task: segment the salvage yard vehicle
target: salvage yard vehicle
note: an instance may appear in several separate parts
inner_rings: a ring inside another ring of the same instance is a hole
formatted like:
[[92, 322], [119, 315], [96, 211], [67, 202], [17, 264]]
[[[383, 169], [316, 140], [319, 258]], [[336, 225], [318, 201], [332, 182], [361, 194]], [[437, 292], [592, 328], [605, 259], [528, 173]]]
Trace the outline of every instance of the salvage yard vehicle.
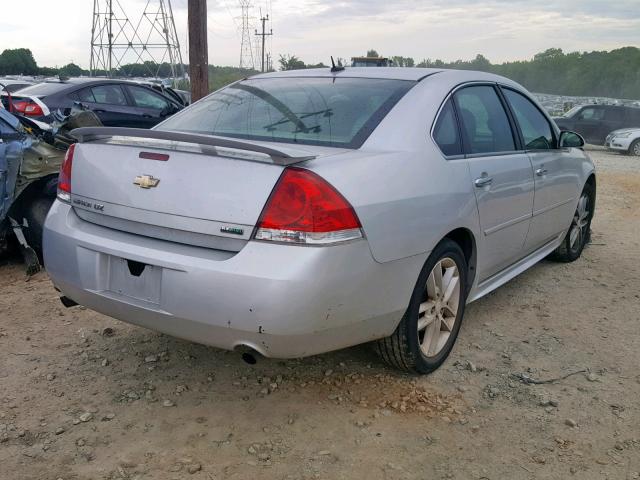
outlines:
[[73, 140], [68, 138], [67, 131], [82, 126], [99, 126], [100, 122], [89, 112], [85, 112], [75, 109], [70, 116], [60, 118], [53, 126], [41, 124], [0, 109], [0, 251], [4, 251], [7, 247], [12, 234], [17, 238], [27, 266], [27, 273], [35, 273], [39, 268], [39, 258], [42, 254], [42, 231], [47, 213], [56, 196], [58, 175], [66, 149]]
[[13, 110], [34, 119], [46, 119], [54, 111], [68, 112], [77, 103], [94, 112], [105, 126], [114, 126], [144, 128], [150, 128], [183, 108], [183, 103], [176, 99], [178, 94], [166, 95], [140, 83], [122, 80], [87, 78], [72, 78], [55, 81], [48, 81], [25, 88], [12, 95]]
[[72, 132], [79, 140], [68, 152], [60, 173], [57, 198], [45, 222], [44, 260], [47, 270], [66, 305], [78, 303], [121, 320], [208, 345], [279, 358], [303, 357], [372, 341], [385, 362], [401, 369], [422, 373], [433, 371], [446, 359], [459, 332], [466, 304], [477, 300], [546, 257], [569, 263], [579, 257], [588, 241], [596, 197], [596, 176], [580, 135], [560, 130], [523, 87], [505, 78], [480, 72], [411, 68], [337, 68], [266, 73], [231, 84], [197, 102], [151, 130], [111, 128], [83, 128]]
[[606, 137], [604, 145], [608, 150], [636, 156], [640, 156], [640, 128], [628, 128], [613, 131]]
[[554, 119], [560, 129], [574, 131], [578, 133], [588, 142], [595, 145], [603, 145], [608, 134], [615, 130], [634, 127], [640, 128], [640, 108], [636, 107], [613, 105], [584, 105], [577, 106], [570, 110], [563, 116]]

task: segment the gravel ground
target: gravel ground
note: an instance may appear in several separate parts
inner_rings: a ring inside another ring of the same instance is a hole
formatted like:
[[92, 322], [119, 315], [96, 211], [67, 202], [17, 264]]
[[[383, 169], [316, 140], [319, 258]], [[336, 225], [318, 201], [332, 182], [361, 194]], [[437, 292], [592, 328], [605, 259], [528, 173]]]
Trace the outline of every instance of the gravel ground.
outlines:
[[[597, 214], [593, 224], [593, 242], [578, 261], [570, 265], [542, 262], [495, 292], [469, 306], [456, 348], [441, 369], [428, 377], [406, 376], [383, 366], [367, 346], [295, 361], [261, 360], [253, 367], [242, 362], [238, 355], [174, 339], [116, 321], [82, 308], [64, 309], [44, 272], [26, 281], [21, 266], [8, 259], [0, 263], [0, 478], [13, 480], [156, 479], [496, 479], [640, 479], [640, 329], [640, 239], [640, 160], [592, 149], [599, 170]], [[567, 376], [550, 384], [529, 384], [526, 379], [547, 380]]]

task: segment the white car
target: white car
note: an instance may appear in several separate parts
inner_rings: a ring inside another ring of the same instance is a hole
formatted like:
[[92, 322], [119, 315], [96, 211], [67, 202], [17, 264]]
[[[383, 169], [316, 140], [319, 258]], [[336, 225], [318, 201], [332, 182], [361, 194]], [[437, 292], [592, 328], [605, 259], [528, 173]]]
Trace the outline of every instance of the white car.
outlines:
[[627, 128], [613, 131], [606, 137], [605, 144], [606, 148], [612, 151], [617, 151], [621, 153], [627, 153], [630, 155], [640, 156], [640, 128]]

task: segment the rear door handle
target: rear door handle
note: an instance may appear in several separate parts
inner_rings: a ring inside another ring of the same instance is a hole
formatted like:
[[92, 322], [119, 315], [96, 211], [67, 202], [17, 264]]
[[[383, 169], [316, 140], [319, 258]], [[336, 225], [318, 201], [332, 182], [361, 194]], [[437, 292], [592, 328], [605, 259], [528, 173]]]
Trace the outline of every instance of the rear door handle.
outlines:
[[492, 184], [493, 180], [493, 178], [488, 176], [482, 176], [474, 180], [474, 182], [475, 186], [479, 188]]
[[546, 175], [548, 173], [547, 169], [541, 168], [540, 168], [535, 171], [536, 175], [541, 177], [542, 176]]

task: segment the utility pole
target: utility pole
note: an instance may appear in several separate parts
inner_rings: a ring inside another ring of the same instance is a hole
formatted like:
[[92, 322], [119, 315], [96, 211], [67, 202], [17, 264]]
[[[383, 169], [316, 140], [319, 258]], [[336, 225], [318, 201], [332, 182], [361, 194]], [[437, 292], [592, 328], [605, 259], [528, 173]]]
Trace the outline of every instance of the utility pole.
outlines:
[[188, 0], [188, 22], [189, 44], [189, 65], [192, 101], [196, 101], [205, 96], [209, 93], [208, 76], [208, 56], [207, 33], [207, 4], [206, 0]]
[[261, 51], [261, 72], [265, 72], [265, 40], [267, 36], [273, 35], [272, 28], [269, 33], [265, 33], [265, 25], [269, 18], [268, 14], [260, 19], [262, 26], [262, 33], [258, 33], [255, 29], [255, 35], [262, 37], [261, 40], [262, 44]]
[[108, 71], [107, 76], [111, 78], [113, 73], [112, 70], [113, 41], [112, 25], [113, 19], [113, 13], [112, 0], [109, 0], [108, 5], [109, 10], [108, 13]]

